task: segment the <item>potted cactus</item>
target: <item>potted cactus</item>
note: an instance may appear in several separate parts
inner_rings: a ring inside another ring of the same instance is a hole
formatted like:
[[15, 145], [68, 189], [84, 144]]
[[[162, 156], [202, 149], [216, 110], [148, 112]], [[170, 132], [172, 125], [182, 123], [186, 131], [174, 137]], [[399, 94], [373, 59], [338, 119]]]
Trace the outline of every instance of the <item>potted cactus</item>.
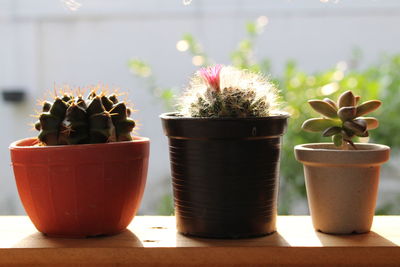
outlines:
[[372, 100], [359, 104], [360, 98], [348, 90], [339, 96], [337, 103], [327, 98], [323, 100], [310, 100], [309, 103], [314, 110], [320, 113], [323, 117], [310, 119], [304, 122], [302, 127], [305, 131], [320, 132], [326, 137], [332, 137], [333, 143], [319, 143], [299, 145], [295, 147], [295, 155], [298, 161], [304, 164], [304, 170], [309, 206], [314, 228], [325, 233], [338, 234], [365, 233], [369, 231], [372, 225], [378, 190], [380, 166], [389, 159], [390, 148], [384, 145], [361, 143], [354, 143], [353, 138], [365, 138], [369, 136], [369, 131], [378, 127], [378, 120], [372, 117], [362, 117], [380, 107], [381, 102], [377, 100]]
[[266, 235], [276, 230], [277, 198], [279, 182], [279, 169], [281, 138], [286, 129], [288, 114], [279, 111], [277, 102], [278, 96], [276, 87], [264, 77], [246, 70], [241, 70], [228, 66], [218, 65], [201, 69], [194, 74], [187, 89], [183, 95], [178, 112], [161, 114], [164, 132], [168, 136], [176, 215], [178, 232], [188, 235], [218, 238], [240, 238]]
[[38, 230], [46, 235], [60, 237], [83, 237], [115, 234], [124, 230], [133, 218], [139, 206], [144, 189], [147, 173], [149, 150], [149, 139], [142, 137], [132, 137], [131, 133], [136, 123], [129, 117], [131, 112], [124, 102], [119, 102], [115, 94], [108, 95], [104, 92], [97, 93], [93, 89], [86, 100], [80, 94], [66, 93], [55, 97], [54, 102], [43, 101], [42, 110], [35, 127], [39, 132], [38, 138], [29, 138], [17, 141], [10, 145], [11, 158], [18, 190], [23, 205], [28, 215]]

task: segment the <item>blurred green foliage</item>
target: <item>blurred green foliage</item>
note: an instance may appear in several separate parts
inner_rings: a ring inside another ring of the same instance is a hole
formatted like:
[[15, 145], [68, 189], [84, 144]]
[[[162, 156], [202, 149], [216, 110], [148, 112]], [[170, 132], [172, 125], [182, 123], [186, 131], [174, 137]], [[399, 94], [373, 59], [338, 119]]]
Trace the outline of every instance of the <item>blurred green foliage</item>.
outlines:
[[174, 215], [174, 205], [173, 198], [171, 194], [167, 194], [162, 197], [158, 207], [157, 208], [157, 213], [158, 215], [169, 216]]
[[145, 79], [146, 78], [147, 86], [152, 95], [153, 95], [159, 99], [162, 99], [162, 101], [166, 110], [172, 110], [174, 105], [174, 92], [173, 88], [161, 88], [157, 85], [157, 81], [153, 73], [151, 68], [148, 64], [141, 60], [137, 59], [131, 59], [128, 64], [130, 70], [133, 74]]
[[[299, 201], [305, 202], [306, 196], [302, 165], [295, 160], [293, 152], [294, 146], [302, 143], [325, 142], [331, 142], [330, 138], [324, 138], [318, 133], [309, 133], [301, 130], [301, 124], [307, 119], [319, 115], [308, 106], [308, 99], [322, 99], [326, 97], [336, 99], [338, 95], [346, 90], [350, 90], [361, 96], [361, 101], [373, 99], [380, 99], [383, 103], [382, 107], [370, 115], [379, 119], [381, 125], [378, 129], [371, 131], [371, 141], [391, 146], [394, 151], [400, 147], [400, 135], [395, 134], [400, 131], [400, 121], [397, 116], [400, 112], [400, 98], [397, 94], [400, 90], [400, 55], [383, 56], [380, 61], [365, 68], [361, 68], [362, 54], [361, 49], [355, 49], [353, 55], [348, 61], [339, 62], [333, 67], [327, 70], [311, 74], [301, 70], [294, 61], [287, 62], [281, 75], [273, 78], [273, 82], [280, 88], [285, 110], [292, 114], [289, 124], [288, 131], [284, 138], [281, 163], [281, 183], [279, 209], [280, 214], [291, 214], [294, 204]], [[255, 45], [258, 37], [263, 31], [264, 25], [260, 25], [256, 22], [251, 22], [246, 25], [247, 33], [246, 37], [238, 43], [237, 49], [230, 54], [231, 64], [239, 68], [244, 68], [267, 74], [271, 73], [271, 65], [268, 59], [256, 59], [255, 54]], [[172, 95], [180, 92], [174, 92], [170, 89], [156, 89], [155, 81], [152, 75], [147, 75], [149, 66], [140, 60], [131, 60], [130, 65], [132, 72], [148, 81], [150, 90], [164, 102], [168, 111], [173, 109]], [[199, 65], [203, 66], [214, 63], [203, 51], [200, 44], [189, 34], [185, 34], [182, 39], [188, 48], [184, 50], [195, 57], [203, 59]], [[398, 206], [391, 203], [386, 203], [377, 209], [378, 214], [396, 213], [400, 211]]]

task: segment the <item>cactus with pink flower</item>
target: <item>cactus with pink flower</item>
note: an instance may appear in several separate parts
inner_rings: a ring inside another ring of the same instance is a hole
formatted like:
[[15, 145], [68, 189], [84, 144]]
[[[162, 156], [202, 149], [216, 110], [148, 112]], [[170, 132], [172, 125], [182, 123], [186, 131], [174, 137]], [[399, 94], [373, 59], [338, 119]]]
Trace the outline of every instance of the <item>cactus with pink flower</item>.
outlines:
[[191, 79], [189, 86], [183, 96], [180, 107], [180, 114], [187, 117], [232, 117], [236, 118], [253, 117], [265, 117], [277, 113], [278, 101], [278, 91], [274, 85], [263, 75], [246, 70], [238, 69], [230, 66], [216, 65], [207, 68], [203, 68], [196, 72]]

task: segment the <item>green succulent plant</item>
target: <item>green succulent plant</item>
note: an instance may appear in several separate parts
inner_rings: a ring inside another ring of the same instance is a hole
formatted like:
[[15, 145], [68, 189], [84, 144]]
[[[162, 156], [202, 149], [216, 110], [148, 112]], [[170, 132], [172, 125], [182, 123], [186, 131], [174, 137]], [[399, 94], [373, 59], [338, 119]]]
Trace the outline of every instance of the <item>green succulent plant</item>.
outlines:
[[353, 94], [352, 91], [346, 91], [340, 95], [336, 103], [328, 98], [321, 100], [309, 100], [308, 102], [312, 108], [323, 116], [322, 118], [314, 118], [306, 120], [302, 125], [303, 130], [311, 132], [322, 132], [323, 137], [331, 137], [335, 146], [347, 149], [349, 144], [352, 148], [356, 149], [354, 142], [352, 140], [356, 137], [369, 137], [369, 130], [376, 129], [379, 125], [378, 119], [371, 117], [362, 117], [365, 115], [375, 110], [380, 107], [382, 101], [376, 100], [367, 101], [359, 105], [360, 97]]
[[89, 144], [100, 143], [124, 141], [132, 140], [131, 133], [135, 126], [135, 122], [129, 117], [131, 113], [131, 109], [127, 107], [125, 103], [118, 101], [116, 94], [107, 95], [103, 92], [97, 94], [93, 89], [85, 100], [81, 94], [75, 95], [71, 93], [65, 93], [59, 96], [55, 96], [53, 103], [44, 100], [42, 107], [42, 111], [39, 116], [39, 120], [35, 123], [35, 127], [39, 132], [38, 138], [42, 145], [50, 146], [59, 145]]

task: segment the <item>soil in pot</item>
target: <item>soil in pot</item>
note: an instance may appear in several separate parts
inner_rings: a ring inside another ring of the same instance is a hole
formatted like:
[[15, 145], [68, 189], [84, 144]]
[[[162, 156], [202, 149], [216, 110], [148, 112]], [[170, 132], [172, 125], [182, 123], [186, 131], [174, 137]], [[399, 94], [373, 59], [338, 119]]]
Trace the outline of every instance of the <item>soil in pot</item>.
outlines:
[[276, 230], [277, 199], [279, 181], [279, 168], [281, 137], [286, 129], [288, 115], [273, 116], [264, 118], [244, 118], [240, 119], [224, 118], [183, 118], [172, 113], [161, 116], [165, 134], [169, 137], [170, 156], [178, 231], [187, 235], [216, 238], [240, 238], [266, 235]]
[[115, 234], [124, 230], [131, 221], [139, 207], [146, 181], [149, 152], [149, 139], [136, 137], [133, 141], [97, 144], [62, 146], [34, 146], [37, 138], [24, 139], [11, 144], [10, 148], [13, 167], [18, 191], [25, 210], [38, 230], [46, 235], [61, 237], [83, 237]]
[[373, 219], [378, 191], [380, 166], [389, 159], [390, 148], [386, 146], [374, 144], [356, 144], [358, 150], [338, 150], [331, 144], [321, 143], [323, 144], [310, 144], [300, 145], [295, 147], [295, 153], [297, 160], [304, 164], [304, 169], [307, 193], [310, 211], [315, 229], [326, 233], [337, 234], [341, 234], [362, 233], [370, 231]]

